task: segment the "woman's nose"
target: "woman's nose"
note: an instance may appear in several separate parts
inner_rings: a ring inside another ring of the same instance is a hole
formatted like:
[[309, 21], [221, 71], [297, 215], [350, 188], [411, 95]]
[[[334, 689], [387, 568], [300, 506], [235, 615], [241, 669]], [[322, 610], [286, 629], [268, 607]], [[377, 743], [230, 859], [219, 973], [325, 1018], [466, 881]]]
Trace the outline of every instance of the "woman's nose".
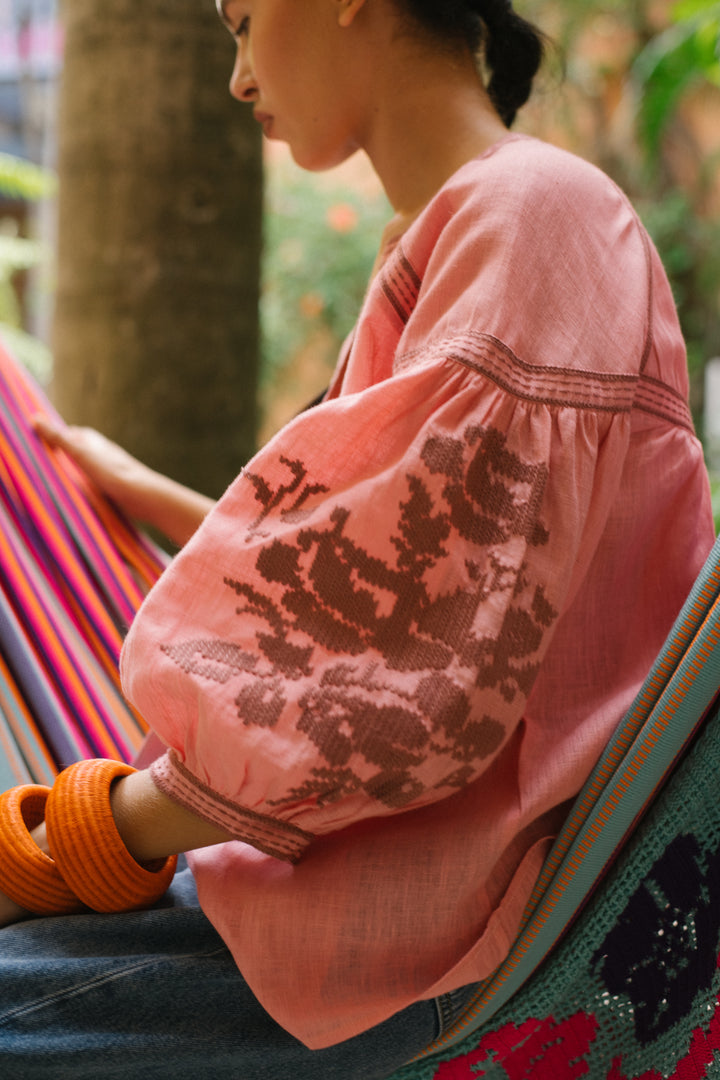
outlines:
[[249, 60], [247, 45], [242, 41], [238, 47], [229, 86], [231, 95], [241, 102], [249, 102], [255, 100], [257, 96], [257, 86], [251, 64]]

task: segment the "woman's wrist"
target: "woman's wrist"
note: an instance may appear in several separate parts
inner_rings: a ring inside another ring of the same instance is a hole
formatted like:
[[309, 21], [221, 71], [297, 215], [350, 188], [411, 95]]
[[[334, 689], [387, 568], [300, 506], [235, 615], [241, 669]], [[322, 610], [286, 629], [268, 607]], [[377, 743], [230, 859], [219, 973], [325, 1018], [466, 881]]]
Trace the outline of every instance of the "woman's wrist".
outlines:
[[115, 499], [128, 516], [158, 530], [180, 547], [192, 536], [214, 505], [214, 500], [195, 491], [166, 476], [138, 463], [139, 469], [129, 484], [126, 477], [123, 492]]
[[151, 861], [198, 848], [225, 842], [232, 839], [230, 834], [199, 817], [164, 794], [156, 785], [147, 771], [139, 771], [115, 782], [111, 791], [111, 808], [117, 829], [130, 854], [140, 863]]
[[[110, 793], [110, 806], [117, 831], [131, 856], [140, 864], [197, 848], [228, 841], [233, 838], [219, 827], [205, 821], [165, 795], [155, 784], [147, 771], [137, 771], [114, 781]], [[33, 839], [42, 852], [50, 854], [46, 826], [44, 820], [32, 832]]]

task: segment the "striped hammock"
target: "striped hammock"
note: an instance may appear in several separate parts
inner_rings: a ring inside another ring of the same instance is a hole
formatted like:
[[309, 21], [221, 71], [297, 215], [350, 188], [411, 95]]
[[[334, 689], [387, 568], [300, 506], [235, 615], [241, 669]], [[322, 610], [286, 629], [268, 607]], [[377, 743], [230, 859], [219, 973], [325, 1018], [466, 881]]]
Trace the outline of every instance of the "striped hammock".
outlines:
[[132, 760], [144, 740], [145, 726], [121, 696], [117, 663], [123, 637], [145, 594], [161, 572], [168, 559], [120, 516], [110, 503], [95, 492], [65, 454], [47, 448], [31, 429], [30, 418], [39, 411], [55, 415], [48, 401], [29, 376], [0, 345], [0, 790], [25, 782], [51, 783], [60, 768], [88, 756]]

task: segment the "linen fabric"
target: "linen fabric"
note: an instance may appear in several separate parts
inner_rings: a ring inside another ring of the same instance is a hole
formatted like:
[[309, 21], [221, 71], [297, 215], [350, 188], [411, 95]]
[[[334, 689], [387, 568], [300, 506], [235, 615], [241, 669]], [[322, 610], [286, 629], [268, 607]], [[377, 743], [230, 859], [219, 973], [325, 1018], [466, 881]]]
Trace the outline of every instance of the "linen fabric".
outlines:
[[147, 598], [124, 647], [122, 670], [125, 691], [169, 749], [151, 766], [155, 782], [175, 800], [230, 831], [238, 840], [190, 855], [201, 902], [261, 1003], [278, 1022], [312, 1049], [348, 1039], [411, 1004], [482, 979], [505, 957], [545, 855], [569, 805], [646, 675], [713, 541], [708, 482], [688, 408], [685, 353], [672, 298], [659, 258], [625, 196], [596, 168], [529, 137], [512, 135], [456, 172], [400, 239], [389, 244], [325, 402], [289, 423], [249, 464]]

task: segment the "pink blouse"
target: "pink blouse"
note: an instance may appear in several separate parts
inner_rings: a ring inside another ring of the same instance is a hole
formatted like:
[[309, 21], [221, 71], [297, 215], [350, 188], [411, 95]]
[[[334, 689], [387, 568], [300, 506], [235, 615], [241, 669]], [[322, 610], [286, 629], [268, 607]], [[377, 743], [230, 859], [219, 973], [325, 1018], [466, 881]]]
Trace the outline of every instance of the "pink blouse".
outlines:
[[170, 749], [151, 766], [154, 780], [169, 796], [235, 835], [236, 841], [190, 854], [204, 910], [223, 936], [254, 993], [278, 1022], [313, 1049], [345, 1040], [410, 1004], [487, 976], [507, 953], [538, 872], [564, 814], [646, 674], [713, 540], [708, 483], [688, 408], [685, 352], [669, 287], [657, 256], [624, 195], [596, 168], [532, 138], [513, 135], [454, 174], [388, 255], [373, 282], [327, 401], [290, 422], [250, 463], [151, 592], [128, 637], [121, 664], [126, 693]]

